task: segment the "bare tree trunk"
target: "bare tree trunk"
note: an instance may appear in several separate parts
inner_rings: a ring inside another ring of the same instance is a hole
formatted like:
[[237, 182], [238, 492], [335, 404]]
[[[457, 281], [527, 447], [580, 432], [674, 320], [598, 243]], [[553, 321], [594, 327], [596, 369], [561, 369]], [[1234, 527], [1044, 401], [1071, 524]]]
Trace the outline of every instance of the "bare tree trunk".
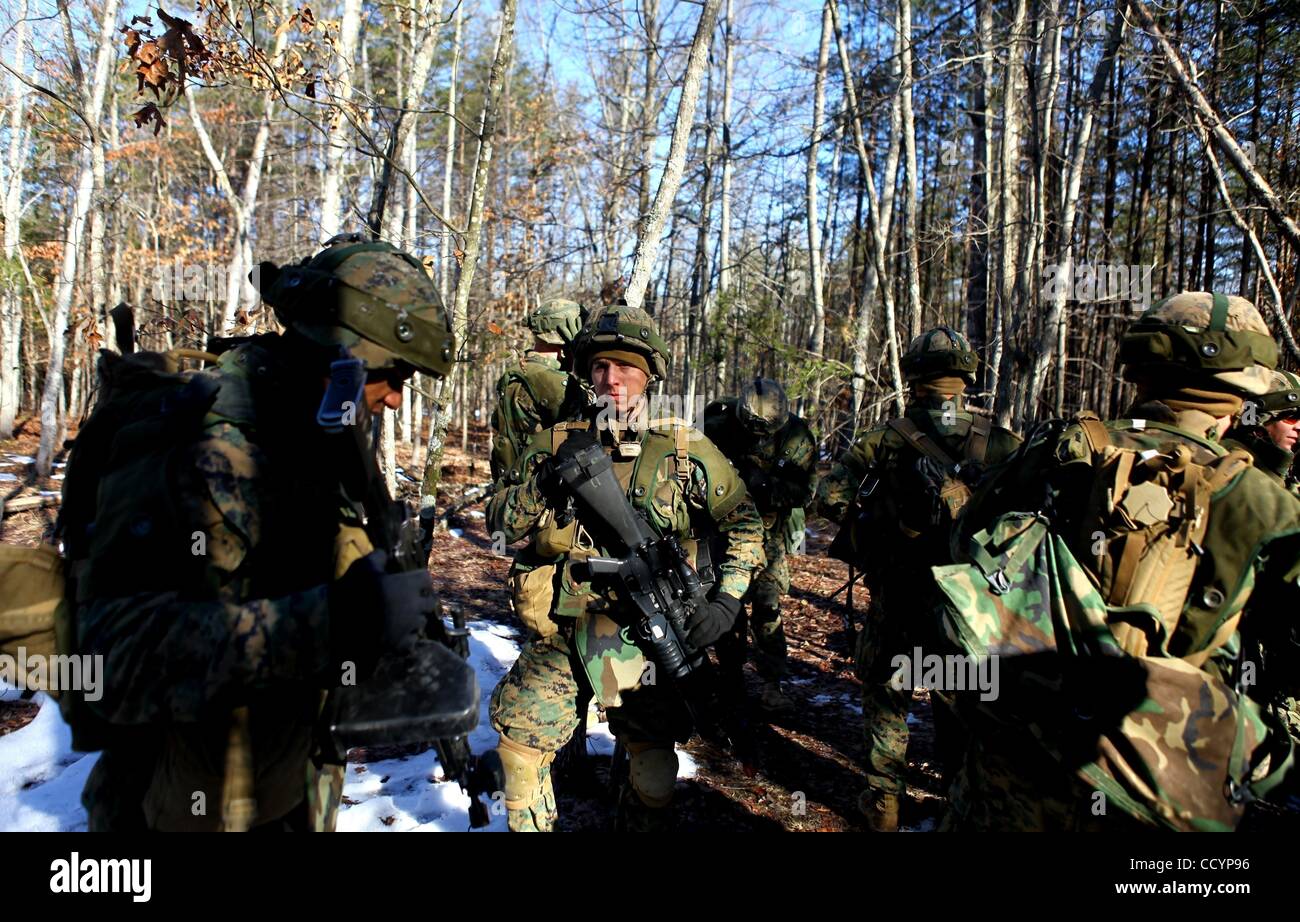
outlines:
[[973, 91], [970, 115], [974, 149], [970, 187], [971, 204], [966, 229], [969, 245], [966, 273], [967, 335], [974, 350], [983, 360], [983, 390], [991, 394], [996, 392], [998, 363], [1000, 356], [1000, 335], [993, 335], [993, 349], [989, 349], [988, 312], [989, 278], [989, 204], [991, 197], [992, 118], [989, 108], [989, 96], [993, 83], [992, 22], [992, 0], [976, 0], [977, 29], [979, 40], [979, 75]]
[[1040, 396], [1047, 371], [1063, 335], [1058, 327], [1064, 323], [1065, 303], [1072, 290], [1074, 259], [1073, 227], [1077, 211], [1079, 192], [1096, 115], [1109, 80], [1115, 57], [1122, 41], [1126, 24], [1123, 13], [1124, 0], [1118, 1], [1103, 54], [1089, 88], [1071, 151], [1064, 210], [1061, 221], [1061, 254], [1056, 269], [1058, 276], [1048, 287], [1048, 311], [1031, 358], [1031, 367], [1027, 389], [1028, 407], [1031, 413]]
[[646, 31], [646, 46], [644, 60], [644, 81], [641, 111], [641, 128], [642, 162], [639, 175], [638, 196], [638, 227], [644, 226], [648, 218], [651, 200], [649, 183], [651, 167], [653, 163], [653, 148], [656, 134], [657, 114], [654, 92], [656, 57], [659, 29], [657, 20], [658, 0], [642, 0], [642, 15]]
[[[503, 0], [501, 23], [481, 118], [480, 141], [474, 171], [469, 204], [464, 258], [456, 288], [452, 316], [453, 332], [458, 350], [464, 350], [466, 342], [468, 300], [480, 249], [485, 199], [503, 87], [512, 62], [516, 0]], [[421, 487], [420, 516], [425, 528], [432, 529], [445, 440], [450, 414], [443, 396], [447, 392], [448, 378], [438, 382], [432, 409], [433, 417]]]
[[[813, 120], [811, 128], [806, 165], [806, 204], [810, 294], [813, 311], [813, 322], [808, 344], [809, 351], [818, 359], [823, 355], [825, 340], [825, 306], [824, 302], [821, 253], [822, 249], [818, 203], [818, 157], [825, 110], [825, 89], [831, 30], [831, 18], [829, 8], [823, 5], [822, 23], [814, 90]], [[820, 403], [820, 387], [815, 385], [811, 403], [815, 409]]]
[[[414, 52], [409, 81], [402, 87], [401, 102], [395, 119], [389, 144], [367, 220], [372, 232], [379, 235], [385, 226], [384, 219], [388, 196], [392, 190], [395, 167], [402, 162], [402, 153], [415, 126], [415, 116], [426, 87], [438, 36], [440, 32], [443, 0], [426, 0], [420, 19], [420, 41]], [[413, 5], [410, 12], [416, 13]]]
[[681, 183], [688, 139], [693, 124], [701, 77], [704, 69], [721, 0], [705, 0], [704, 8], [692, 42], [666, 164], [652, 204], [640, 227], [633, 268], [625, 297], [629, 306], [641, 308], [651, 272], [661, 244], [660, 238], [669, 212]]
[[835, 0], [827, 0], [831, 13], [856, 149], [863, 172], [869, 207], [871, 230], [871, 253], [876, 273], [881, 281], [879, 288], [884, 309], [885, 336], [894, 404], [897, 414], [901, 416], [905, 411], [905, 393], [900, 364], [900, 356], [894, 300], [885, 265], [886, 249], [882, 211], [877, 193], [870, 159], [867, 152], [852, 71], [844, 38], [838, 22], [838, 15]]
[[719, 295], [725, 296], [730, 293], [732, 278], [731, 256], [732, 194], [732, 183], [734, 168], [732, 157], [731, 125], [734, 83], [733, 0], [727, 0], [724, 34], [724, 81], [721, 135], [722, 139], [721, 220], [719, 243]]
[[[240, 322], [238, 315], [241, 300], [246, 307], [256, 303], [257, 294], [247, 276], [251, 263], [251, 235], [261, 177], [265, 165], [271, 124], [275, 109], [275, 93], [270, 88], [262, 93], [261, 116], [248, 159], [242, 191], [236, 194], [231, 177], [206, 128], [191, 88], [187, 85], [184, 90], [190, 118], [204, 154], [222, 192], [226, 197], [232, 213], [232, 242], [226, 277], [226, 300], [223, 308], [220, 335], [229, 335]], [[283, 55], [288, 39], [288, 29], [277, 34], [271, 58], [278, 61]], [[282, 16], [287, 11], [283, 1], [279, 8]]]
[[3, 288], [0, 292], [0, 440], [12, 438], [14, 425], [23, 394], [20, 349], [23, 319], [22, 288], [16, 277], [19, 270], [18, 249], [23, 180], [28, 138], [23, 119], [26, 103], [27, 88], [20, 78], [26, 75], [27, 0], [18, 0], [14, 41], [9, 119], [9, 140], [3, 210], [4, 218], [3, 256], [5, 261]]
[[1018, 172], [1022, 125], [1020, 78], [1023, 67], [1023, 42], [1027, 12], [1026, 0], [1017, 0], [1011, 29], [1003, 81], [1003, 128], [999, 167], [1000, 191], [996, 212], [999, 247], [996, 271], [996, 309], [995, 334], [1000, 346], [999, 380], [995, 406], [999, 425], [1006, 426], [1010, 424], [1015, 404], [1014, 386], [1017, 379], [1013, 372], [1015, 361], [1015, 334], [1018, 327], [1014, 301], [1017, 276], [1017, 256], [1019, 251], [1020, 213]]
[[350, 129], [353, 83], [353, 74], [361, 17], [361, 0], [344, 0], [339, 36], [338, 54], [339, 58], [332, 103], [336, 108], [331, 112], [325, 152], [325, 167], [322, 179], [321, 204], [321, 242], [340, 232], [342, 211], [341, 190], [345, 153], [348, 147], [347, 136]]
[[83, 117], [87, 128], [80, 156], [76, 190], [64, 227], [62, 263], [56, 280], [54, 305], [50, 328], [51, 346], [41, 404], [41, 433], [36, 466], [39, 476], [49, 476], [57, 446], [62, 444], [63, 424], [59, 412], [64, 382], [65, 334], [68, 324], [77, 272], [78, 255], [94, 190], [94, 147], [99, 144], [99, 128], [111, 60], [115, 49], [114, 37], [118, 0], [105, 0], [94, 70], [89, 80], [83, 75], [75, 53], [75, 41], [66, 0], [59, 0], [58, 7], [63, 20]]
[[1248, 157], [1215, 109], [1203, 94], [1194, 78], [1190, 77], [1179, 54], [1166, 38], [1142, 0], [1128, 0], [1128, 5], [1136, 14], [1144, 30], [1154, 38], [1168, 64], [1176, 85], [1206, 125], [1211, 135], [1248, 188], [1258, 197], [1284, 237], [1293, 249], [1300, 249], [1300, 226], [1287, 214], [1281, 201], [1265, 178], [1252, 166]]
[[900, 63], [898, 94], [901, 101], [903, 146], [904, 150], [904, 188], [903, 235], [907, 272], [908, 314], [909, 338], [919, 337], [923, 323], [919, 271], [919, 248], [917, 222], [917, 179], [916, 136], [913, 112], [913, 70], [911, 20], [912, 14], [910, 0], [899, 0], [898, 12]]
[[1264, 313], [1271, 314], [1287, 350], [1295, 361], [1300, 361], [1300, 351], [1293, 334], [1284, 308], [1283, 299], [1267, 256], [1258, 237], [1232, 201], [1221, 164], [1214, 152], [1207, 127], [1199, 114], [1192, 113], [1198, 136], [1204, 145], [1220, 194], [1232, 220], [1252, 248], [1259, 265], [1259, 270], [1269, 289], [1271, 300]]
[[[462, 21], [463, 4], [457, 4], [455, 16], [455, 37], [453, 46], [448, 101], [447, 135], [444, 164], [442, 209], [444, 217], [451, 221], [452, 210], [452, 181], [456, 134], [456, 124], [457, 78], [461, 47]], [[440, 242], [440, 266], [439, 271], [440, 293], [444, 308], [448, 306], [451, 292], [450, 283], [455, 268], [451, 256], [452, 235], [444, 229]]]

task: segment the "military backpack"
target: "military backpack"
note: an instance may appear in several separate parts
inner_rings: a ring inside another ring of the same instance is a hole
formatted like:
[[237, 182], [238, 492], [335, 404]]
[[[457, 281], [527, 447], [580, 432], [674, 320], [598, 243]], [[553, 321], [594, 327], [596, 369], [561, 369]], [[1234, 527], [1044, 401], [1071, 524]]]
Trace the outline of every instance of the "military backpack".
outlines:
[[1238, 632], [1248, 591], [1221, 600], [1220, 620], [1210, 639], [1182, 656], [1169, 652], [1200, 563], [1213, 499], [1232, 489], [1251, 462], [1245, 452], [1200, 451], [1174, 438], [1146, 451], [1117, 444], [1095, 414], [1050, 424], [1001, 470], [1014, 477], [1029, 477], [1017, 463], [1031, 445], [1047, 459], [1047, 500], [1037, 509], [998, 510], [998, 476], [980, 492], [982, 518], [954, 535], [954, 564], [932, 568], [944, 601], [938, 614], [945, 634], [968, 657], [998, 657], [1001, 689], [990, 701], [962, 700], [966, 717], [1024, 728], [1064, 766], [1125, 813], [1153, 827], [1184, 830], [1234, 829], [1249, 802], [1279, 783], [1291, 759], [1289, 740], [1282, 747], [1230, 663], [1209, 662]]

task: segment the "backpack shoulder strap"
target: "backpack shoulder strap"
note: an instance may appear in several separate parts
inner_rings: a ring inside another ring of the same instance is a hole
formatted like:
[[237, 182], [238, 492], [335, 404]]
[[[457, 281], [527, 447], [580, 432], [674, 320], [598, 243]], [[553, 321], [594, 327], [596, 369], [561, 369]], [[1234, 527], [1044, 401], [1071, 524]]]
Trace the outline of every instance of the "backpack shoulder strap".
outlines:
[[987, 456], [987, 452], [992, 426], [991, 421], [985, 417], [973, 414], [971, 426], [964, 448], [965, 460], [978, 464], [983, 464]]
[[571, 431], [580, 430], [586, 430], [590, 428], [589, 422], [585, 420], [563, 421], [551, 427], [551, 449], [554, 454], [567, 438]]
[[1248, 468], [1254, 465], [1252, 455], [1241, 449], [1233, 449], [1226, 455], [1209, 465], [1212, 471], [1206, 482], [1206, 486], [1211, 495], [1224, 488]]
[[905, 417], [900, 417], [889, 420], [887, 425], [901, 436], [917, 451], [939, 463], [946, 470], [951, 470], [955, 463], [930, 437], [919, 429], [915, 423]]
[[674, 441], [674, 453], [676, 461], [676, 471], [678, 479], [684, 490], [690, 481], [691, 469], [691, 464], [689, 456], [689, 436], [690, 430], [684, 425], [674, 425], [673, 429]]
[[1112, 442], [1109, 432], [1096, 413], [1085, 411], [1075, 415], [1074, 421], [1081, 429], [1093, 454], [1097, 455], [1101, 453], [1105, 447], [1110, 446]]

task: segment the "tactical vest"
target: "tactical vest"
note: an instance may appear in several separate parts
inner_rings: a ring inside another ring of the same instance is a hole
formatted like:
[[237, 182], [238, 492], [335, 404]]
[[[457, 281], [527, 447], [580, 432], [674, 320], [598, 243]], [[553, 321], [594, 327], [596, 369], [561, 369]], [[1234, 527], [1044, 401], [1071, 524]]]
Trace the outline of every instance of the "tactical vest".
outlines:
[[[642, 653], [608, 613], [618, 603], [613, 593], [602, 593], [574, 574], [574, 565], [602, 552], [576, 522], [561, 526], [548, 508], [531, 542], [532, 563], [518, 568], [514, 604], [523, 623], [545, 636], [560, 630], [559, 620], [571, 619], [575, 648], [601, 705], [616, 708], [621, 702], [621, 692], [638, 687], [646, 664]], [[712, 531], [712, 524], [729, 514], [746, 496], [732, 466], [714, 445], [680, 420], [666, 420], [645, 432], [640, 441], [640, 454], [627, 461], [615, 459], [614, 470], [630, 502], [659, 535], [676, 534], [694, 561], [703, 582], [711, 585], [716, 575], [704, 531]], [[573, 430], [589, 430], [593, 424], [584, 420], [561, 423], [534, 437], [518, 469], [527, 471], [536, 456], [554, 453]], [[693, 517], [686, 500], [696, 470], [703, 472], [711, 523]]]

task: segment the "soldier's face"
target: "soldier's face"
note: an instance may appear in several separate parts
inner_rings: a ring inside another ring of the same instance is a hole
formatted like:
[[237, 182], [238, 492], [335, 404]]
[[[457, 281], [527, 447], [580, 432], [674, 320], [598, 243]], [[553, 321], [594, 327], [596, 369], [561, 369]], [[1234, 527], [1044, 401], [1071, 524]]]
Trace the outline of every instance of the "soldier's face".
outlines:
[[1295, 451], [1297, 440], [1300, 435], [1300, 417], [1296, 416], [1277, 417], [1268, 423], [1265, 427], [1275, 445], [1286, 451]]
[[380, 413], [384, 408], [401, 409], [401, 389], [415, 370], [399, 362], [397, 368], [374, 370], [368, 373], [364, 389], [364, 398], [371, 413]]
[[386, 407], [396, 410], [401, 408], [401, 388], [394, 388], [388, 380], [382, 379], [374, 382], [367, 382], [364, 388], [365, 400], [370, 409], [371, 413], [377, 413]]
[[620, 414], [625, 414], [630, 406], [634, 406], [642, 395], [648, 382], [648, 377], [645, 372], [635, 366], [614, 359], [601, 357], [591, 363], [591, 381], [597, 398], [606, 398], [613, 403]]

